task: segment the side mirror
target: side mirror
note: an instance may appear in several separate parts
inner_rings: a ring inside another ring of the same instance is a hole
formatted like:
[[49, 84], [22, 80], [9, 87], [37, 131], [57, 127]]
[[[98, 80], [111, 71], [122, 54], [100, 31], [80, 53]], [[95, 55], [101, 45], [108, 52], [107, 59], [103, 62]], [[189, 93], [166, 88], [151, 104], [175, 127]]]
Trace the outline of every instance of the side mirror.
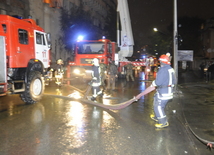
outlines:
[[46, 36], [49, 47], [51, 47], [51, 34], [49, 33], [47, 33]]

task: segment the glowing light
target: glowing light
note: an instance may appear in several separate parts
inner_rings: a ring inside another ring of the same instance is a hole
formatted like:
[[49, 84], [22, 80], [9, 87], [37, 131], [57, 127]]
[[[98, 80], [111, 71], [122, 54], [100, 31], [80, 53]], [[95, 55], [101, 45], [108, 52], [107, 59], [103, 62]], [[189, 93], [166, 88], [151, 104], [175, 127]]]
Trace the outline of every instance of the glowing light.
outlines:
[[68, 95], [68, 97], [71, 97], [77, 99], [81, 98], [81, 96], [79, 92], [77, 91], [73, 92], [73, 93]]
[[141, 75], [143, 81], [144, 79], [145, 81], [145, 76], [146, 76], [144, 72], [143, 71]]
[[[67, 109], [69, 109], [65, 115], [65, 121], [67, 122], [66, 125], [68, 127], [64, 127], [68, 130], [64, 133], [63, 137], [72, 137], [72, 139], [73, 143], [71, 144], [72, 146], [78, 148], [76, 147], [81, 147], [84, 143], [85, 142], [79, 140], [82, 139], [83, 141], [84, 133], [84, 123], [85, 123], [83, 118], [85, 117], [84, 114], [83, 109], [83, 105], [81, 103], [74, 101], [70, 101], [70, 107], [67, 107]], [[70, 129], [73, 128], [72, 130]]]
[[61, 96], [62, 94], [61, 90], [57, 88], [56, 90], [56, 94]]
[[153, 28], [153, 29], [156, 33], [158, 30], [157, 28]]
[[82, 127], [82, 119], [84, 115], [83, 112], [83, 107], [81, 103], [74, 101], [72, 101], [68, 103], [71, 103], [70, 106], [71, 104], [70, 111], [67, 113], [68, 115], [71, 119], [70, 118], [70, 122], [68, 122], [68, 125], [77, 125], [78, 127]]
[[[111, 95], [104, 94], [103, 97], [104, 99], [107, 98], [111, 97]], [[109, 102], [108, 105], [110, 105]], [[105, 104], [106, 104], [106, 103], [105, 102]]]
[[141, 57], [144, 59], [147, 57], [144, 55]]
[[137, 66], [137, 70], [141, 70], [141, 66]]
[[82, 36], [78, 36], [77, 41], [82, 41], [84, 37]]
[[103, 119], [106, 124], [108, 124], [112, 123], [113, 119], [111, 115], [110, 115], [106, 112], [104, 110], [103, 115]]
[[80, 74], [80, 70], [79, 69], [75, 69], [73, 72], [76, 74]]
[[92, 70], [86, 70], [86, 73], [92, 73]]

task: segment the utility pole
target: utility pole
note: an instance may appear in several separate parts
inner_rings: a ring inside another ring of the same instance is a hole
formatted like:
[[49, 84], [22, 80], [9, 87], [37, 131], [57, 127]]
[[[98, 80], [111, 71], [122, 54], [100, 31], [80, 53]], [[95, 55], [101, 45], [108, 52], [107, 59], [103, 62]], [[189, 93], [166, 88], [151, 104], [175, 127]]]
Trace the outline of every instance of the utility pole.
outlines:
[[173, 60], [175, 61], [173, 61], [175, 73], [177, 80], [178, 78], [178, 63], [177, 59], [178, 51], [178, 39], [177, 24], [177, 0], [174, 0], [174, 27], [173, 40], [174, 38], [173, 42], [174, 44], [173, 48], [174, 46], [173, 55], [174, 59]]

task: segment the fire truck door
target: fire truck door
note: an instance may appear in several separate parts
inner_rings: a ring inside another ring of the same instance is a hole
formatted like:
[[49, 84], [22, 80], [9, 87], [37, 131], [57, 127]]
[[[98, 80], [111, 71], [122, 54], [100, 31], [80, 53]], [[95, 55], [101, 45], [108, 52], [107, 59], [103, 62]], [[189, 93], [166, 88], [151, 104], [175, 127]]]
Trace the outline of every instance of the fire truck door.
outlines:
[[36, 59], [38, 59], [43, 62], [45, 68], [48, 68], [49, 66], [49, 49], [45, 34], [45, 33], [39, 31], [35, 31], [34, 33], [35, 39], [35, 55]]
[[32, 49], [28, 47], [31, 47], [31, 44], [29, 34], [30, 34], [28, 29], [24, 27], [19, 26], [21, 25], [15, 25], [14, 23], [14, 32], [12, 34], [16, 35], [15, 36], [10, 38], [11, 43], [13, 44], [12, 48], [14, 48], [14, 53], [12, 55], [14, 56], [14, 60], [16, 61], [10, 61], [10, 67], [26, 67], [27, 63], [28, 65], [29, 58], [33, 57], [32, 56]]
[[4, 36], [0, 36], [0, 67], [1, 65], [0, 70], [1, 74], [0, 75], [0, 83], [6, 83], [7, 79], [7, 75], [6, 68], [7, 68], [6, 63], [6, 57], [5, 42], [5, 38]]

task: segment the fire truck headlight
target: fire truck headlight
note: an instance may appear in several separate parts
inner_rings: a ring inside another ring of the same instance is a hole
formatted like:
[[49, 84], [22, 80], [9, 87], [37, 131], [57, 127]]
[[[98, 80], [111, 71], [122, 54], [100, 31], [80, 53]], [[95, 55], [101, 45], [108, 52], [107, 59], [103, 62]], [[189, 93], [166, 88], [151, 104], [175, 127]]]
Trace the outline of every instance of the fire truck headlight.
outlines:
[[12, 77], [14, 72], [14, 69], [10, 68], [8, 68], [7, 73], [9, 77]]
[[74, 69], [73, 73], [78, 74], [80, 74], [80, 70], [78, 69]]

